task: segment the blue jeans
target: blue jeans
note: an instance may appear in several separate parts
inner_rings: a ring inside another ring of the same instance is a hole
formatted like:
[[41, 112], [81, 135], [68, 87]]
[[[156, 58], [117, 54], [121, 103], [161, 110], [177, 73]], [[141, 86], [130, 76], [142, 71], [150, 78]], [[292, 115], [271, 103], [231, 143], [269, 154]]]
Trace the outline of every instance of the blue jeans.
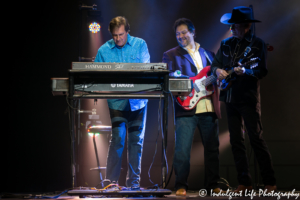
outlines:
[[147, 110], [147, 104], [144, 108], [134, 111], [122, 111], [110, 109], [110, 114], [112, 126], [112, 137], [110, 143], [108, 155], [107, 159], [106, 178], [113, 182], [118, 182], [120, 174], [122, 161], [122, 154], [124, 149], [127, 129], [128, 129], [127, 141], [128, 159], [128, 169], [126, 183], [126, 187], [139, 187], [140, 185], [141, 161], [143, 146], [145, 130]]
[[206, 189], [213, 189], [218, 187], [217, 182], [219, 178], [219, 148], [218, 125], [218, 120], [215, 113], [203, 113], [191, 116], [183, 117], [177, 117], [176, 120], [175, 145], [175, 152], [173, 164], [174, 166], [176, 178], [175, 185], [175, 190], [182, 188], [188, 189], [188, 185], [187, 180], [189, 175], [190, 167], [190, 155], [193, 138], [196, 127], [198, 127], [201, 136], [204, 149], [205, 175], [204, 181], [204, 185]]

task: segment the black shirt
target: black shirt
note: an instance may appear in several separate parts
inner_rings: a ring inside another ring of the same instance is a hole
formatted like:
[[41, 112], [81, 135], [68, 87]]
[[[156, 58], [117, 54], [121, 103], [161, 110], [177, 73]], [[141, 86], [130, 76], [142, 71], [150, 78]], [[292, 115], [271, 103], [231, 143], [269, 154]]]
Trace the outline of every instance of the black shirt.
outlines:
[[[251, 58], [259, 58], [258, 64], [255, 68], [251, 69], [246, 69], [245, 75], [239, 76], [235, 75], [236, 79], [228, 90], [220, 92], [220, 101], [231, 103], [256, 103], [260, 102], [260, 84], [259, 79], [260, 79], [267, 75], [266, 58], [267, 49], [264, 41], [257, 37], [251, 34], [250, 31], [246, 33], [244, 38], [240, 39], [233, 37], [228, 38], [222, 41], [219, 49], [212, 63], [211, 70], [215, 76], [217, 68], [225, 69], [227, 67], [231, 67], [238, 66], [237, 64], [242, 58], [243, 60], [242, 64], [246, 62], [250, 61]], [[245, 49], [251, 45], [251, 49], [244, 58]]]

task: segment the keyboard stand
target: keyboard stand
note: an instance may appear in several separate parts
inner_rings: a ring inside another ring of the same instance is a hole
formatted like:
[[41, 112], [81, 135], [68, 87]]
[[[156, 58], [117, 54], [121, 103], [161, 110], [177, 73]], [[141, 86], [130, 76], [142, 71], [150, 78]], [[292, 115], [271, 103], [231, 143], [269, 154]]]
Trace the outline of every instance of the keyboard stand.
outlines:
[[[165, 188], [166, 184], [166, 178], [167, 174], [166, 161], [164, 156], [167, 153], [163, 151], [167, 149], [168, 118], [168, 103], [170, 94], [165, 93], [169, 91], [169, 70], [142, 70], [119, 71], [115, 70], [111, 71], [89, 71], [69, 69], [69, 91], [70, 113], [71, 123], [70, 127], [72, 142], [72, 183], [73, 188], [77, 187], [76, 180], [76, 159], [75, 155], [76, 149], [75, 143], [76, 139], [75, 134], [76, 130], [75, 123], [75, 111], [74, 113], [75, 101], [78, 99], [85, 98], [94, 99], [101, 98], [105, 99], [112, 98], [121, 98], [152, 99], [159, 99], [161, 96], [164, 101], [163, 112], [163, 128], [162, 153], [161, 168], [162, 184], [162, 188]], [[126, 93], [122, 94], [105, 93], [89, 94], [75, 94], [74, 84], [77, 84], [83, 81], [93, 81], [101, 83], [109, 83], [113, 84], [118, 83], [126, 84], [137, 83], [152, 83], [161, 84], [163, 87], [162, 95], [144, 94], [142, 95], [137, 93], [135, 94], [130, 94]]]

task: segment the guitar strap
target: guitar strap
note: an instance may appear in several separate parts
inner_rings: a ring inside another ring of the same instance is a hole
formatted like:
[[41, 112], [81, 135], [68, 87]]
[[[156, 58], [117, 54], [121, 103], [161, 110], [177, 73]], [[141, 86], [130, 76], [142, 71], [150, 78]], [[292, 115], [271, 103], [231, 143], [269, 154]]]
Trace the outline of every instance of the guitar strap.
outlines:
[[204, 49], [204, 53], [206, 57], [210, 63], [211, 65], [212, 63], [212, 62], [208, 55], [206, 51]]

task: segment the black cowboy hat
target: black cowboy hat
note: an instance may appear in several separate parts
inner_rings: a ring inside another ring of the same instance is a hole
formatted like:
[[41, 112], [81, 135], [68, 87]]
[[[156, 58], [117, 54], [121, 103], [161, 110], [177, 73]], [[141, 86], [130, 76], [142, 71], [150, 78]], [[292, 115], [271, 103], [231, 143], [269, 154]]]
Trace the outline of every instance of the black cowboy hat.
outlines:
[[261, 21], [253, 19], [252, 14], [252, 10], [250, 7], [240, 6], [238, 7], [234, 7], [232, 11], [232, 13], [227, 13], [222, 16], [220, 20], [221, 23], [228, 25], [242, 23], [246, 23], [261, 22]]

